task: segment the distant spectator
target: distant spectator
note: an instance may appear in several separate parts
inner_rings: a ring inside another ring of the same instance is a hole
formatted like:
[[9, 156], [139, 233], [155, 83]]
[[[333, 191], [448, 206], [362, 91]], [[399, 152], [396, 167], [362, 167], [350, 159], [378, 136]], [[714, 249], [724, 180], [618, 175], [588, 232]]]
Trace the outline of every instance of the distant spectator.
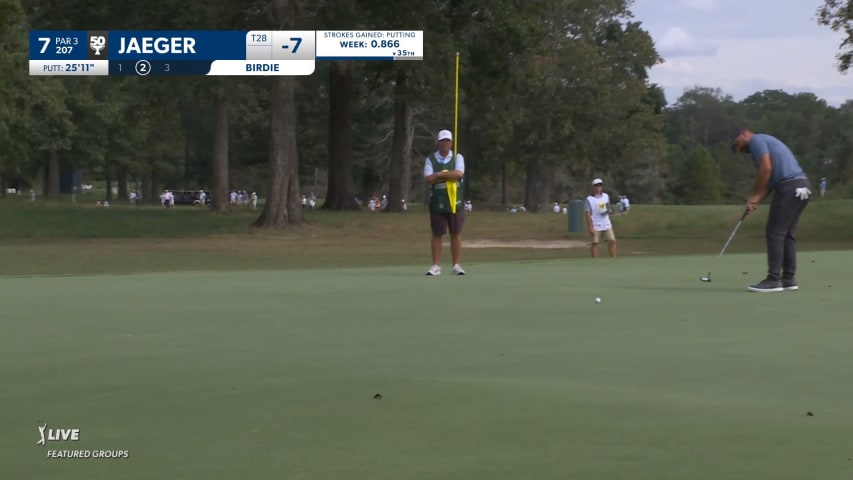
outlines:
[[593, 191], [587, 198], [585, 207], [588, 231], [592, 239], [590, 251], [592, 258], [598, 258], [599, 254], [599, 244], [603, 236], [608, 243], [609, 256], [614, 259], [617, 255], [616, 240], [610, 217], [612, 210], [610, 207], [610, 199], [607, 193], [603, 192], [603, 182], [601, 178], [597, 178], [592, 181]]

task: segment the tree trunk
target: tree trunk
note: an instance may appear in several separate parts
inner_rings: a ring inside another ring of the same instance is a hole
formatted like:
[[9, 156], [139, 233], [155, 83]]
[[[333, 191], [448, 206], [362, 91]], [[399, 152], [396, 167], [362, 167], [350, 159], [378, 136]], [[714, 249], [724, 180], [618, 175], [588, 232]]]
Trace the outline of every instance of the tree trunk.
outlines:
[[193, 89], [187, 89], [181, 103], [181, 113], [184, 149], [183, 156], [182, 189], [187, 190], [191, 189], [192, 177], [193, 147], [195, 146], [196, 136], [196, 126], [194, 120], [195, 110], [197, 101], [194, 95]]
[[150, 176], [150, 184], [152, 192], [151, 199], [151, 203], [159, 203], [159, 195], [162, 190], [160, 183], [159, 172], [152, 170]]
[[224, 98], [217, 98], [215, 105], [215, 124], [213, 158], [213, 169], [212, 212], [217, 213], [228, 213], [230, 204], [229, 199], [229, 108], [228, 100]]
[[352, 150], [351, 99], [353, 62], [349, 61], [343, 64], [335, 62], [331, 65], [329, 77], [329, 139], [328, 150], [329, 162], [328, 181], [326, 197], [322, 208], [335, 210], [358, 209], [352, 190]]
[[407, 77], [405, 71], [402, 67], [398, 67], [394, 91], [394, 106], [393, 139], [389, 172], [388, 201], [385, 212], [403, 212], [402, 206], [403, 192], [403, 183], [408, 183], [408, 178], [404, 176], [405, 146], [409, 130], [409, 108], [405, 97], [406, 93], [406, 83]]
[[2, 175], [0, 175], [0, 198], [6, 198], [7, 194], [7, 188], [8, 190], [6, 177]]
[[104, 199], [106, 201], [113, 202], [112, 193], [112, 177], [111, 173], [108, 168], [106, 174], [105, 185], [106, 191]]
[[507, 201], [507, 161], [505, 158], [502, 163], [501, 176], [501, 205], [506, 207]]
[[411, 170], [412, 168], [412, 155], [415, 132], [414, 125], [414, 116], [411, 108], [407, 108], [407, 125], [406, 138], [403, 149], [403, 179], [401, 196], [402, 200], [408, 202], [412, 176]]
[[551, 180], [550, 166], [537, 155], [532, 157], [528, 160], [527, 167], [525, 198], [525, 205], [528, 211], [536, 213], [542, 211], [543, 206], [549, 203]]
[[120, 167], [118, 171], [118, 201], [129, 201], [128, 186], [128, 173], [126, 167]]
[[146, 170], [142, 175], [141, 188], [139, 192], [142, 196], [142, 203], [146, 203], [150, 204], [159, 201], [159, 196], [152, 195], [151, 180], [151, 174], [150, 170]]
[[45, 198], [52, 200], [55, 200], [59, 198], [60, 188], [60, 162], [58, 152], [56, 149], [51, 149], [49, 152], [46, 175], [46, 186], [44, 194]]
[[253, 225], [265, 229], [274, 229], [300, 224], [303, 220], [303, 212], [300, 205], [299, 196], [298, 167], [298, 153], [296, 139], [296, 127], [297, 115], [294, 94], [294, 78], [285, 76], [273, 77], [270, 92], [270, 148], [268, 194], [262, 213]]
[[185, 131], [184, 140], [184, 148], [183, 183], [182, 188], [185, 190], [189, 190], [191, 187], [191, 156], [192, 152], [191, 147], [191, 138], [189, 133]]

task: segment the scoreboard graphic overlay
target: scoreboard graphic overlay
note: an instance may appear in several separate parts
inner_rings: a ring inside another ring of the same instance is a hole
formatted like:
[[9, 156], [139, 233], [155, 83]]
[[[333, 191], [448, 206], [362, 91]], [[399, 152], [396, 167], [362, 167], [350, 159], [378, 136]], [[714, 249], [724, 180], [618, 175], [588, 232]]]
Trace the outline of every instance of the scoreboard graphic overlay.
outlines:
[[166, 75], [211, 76], [245, 76], [258, 75], [301, 76], [314, 74], [316, 61], [350, 60], [379, 61], [423, 60], [423, 31], [358, 31], [29, 31], [29, 74], [35, 76], [162, 76]]

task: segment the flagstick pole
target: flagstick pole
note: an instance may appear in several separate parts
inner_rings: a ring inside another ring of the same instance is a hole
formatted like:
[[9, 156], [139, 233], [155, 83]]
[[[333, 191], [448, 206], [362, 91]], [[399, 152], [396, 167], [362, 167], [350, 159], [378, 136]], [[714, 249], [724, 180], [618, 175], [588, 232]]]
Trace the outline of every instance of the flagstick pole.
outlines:
[[458, 115], [459, 97], [458, 99], [459, 91], [459, 53], [457, 50], [456, 55], [455, 87], [455, 91], [454, 98], [455, 96], [454, 115], [453, 144], [454, 157], [457, 153], [457, 141], [459, 133], [458, 130]]

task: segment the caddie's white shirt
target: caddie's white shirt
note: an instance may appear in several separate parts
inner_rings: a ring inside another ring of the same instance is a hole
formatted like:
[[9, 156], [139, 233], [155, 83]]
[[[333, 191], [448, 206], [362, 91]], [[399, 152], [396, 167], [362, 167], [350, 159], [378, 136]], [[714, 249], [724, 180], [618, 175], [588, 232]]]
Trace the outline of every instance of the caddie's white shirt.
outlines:
[[[442, 157], [438, 151], [435, 152], [435, 156], [439, 164], [446, 164], [450, 162], [453, 156], [453, 151], [451, 150], [446, 157]], [[455, 170], [460, 170], [464, 175], [465, 171], [464, 157], [460, 152], [456, 158]], [[434, 173], [430, 159], [430, 157], [425, 157], [424, 176], [426, 178]]]
[[612, 228], [610, 217], [607, 212], [610, 201], [608, 194], [603, 193], [599, 196], [589, 195], [587, 198], [586, 210], [590, 212], [593, 226], [596, 231], [606, 231]]

